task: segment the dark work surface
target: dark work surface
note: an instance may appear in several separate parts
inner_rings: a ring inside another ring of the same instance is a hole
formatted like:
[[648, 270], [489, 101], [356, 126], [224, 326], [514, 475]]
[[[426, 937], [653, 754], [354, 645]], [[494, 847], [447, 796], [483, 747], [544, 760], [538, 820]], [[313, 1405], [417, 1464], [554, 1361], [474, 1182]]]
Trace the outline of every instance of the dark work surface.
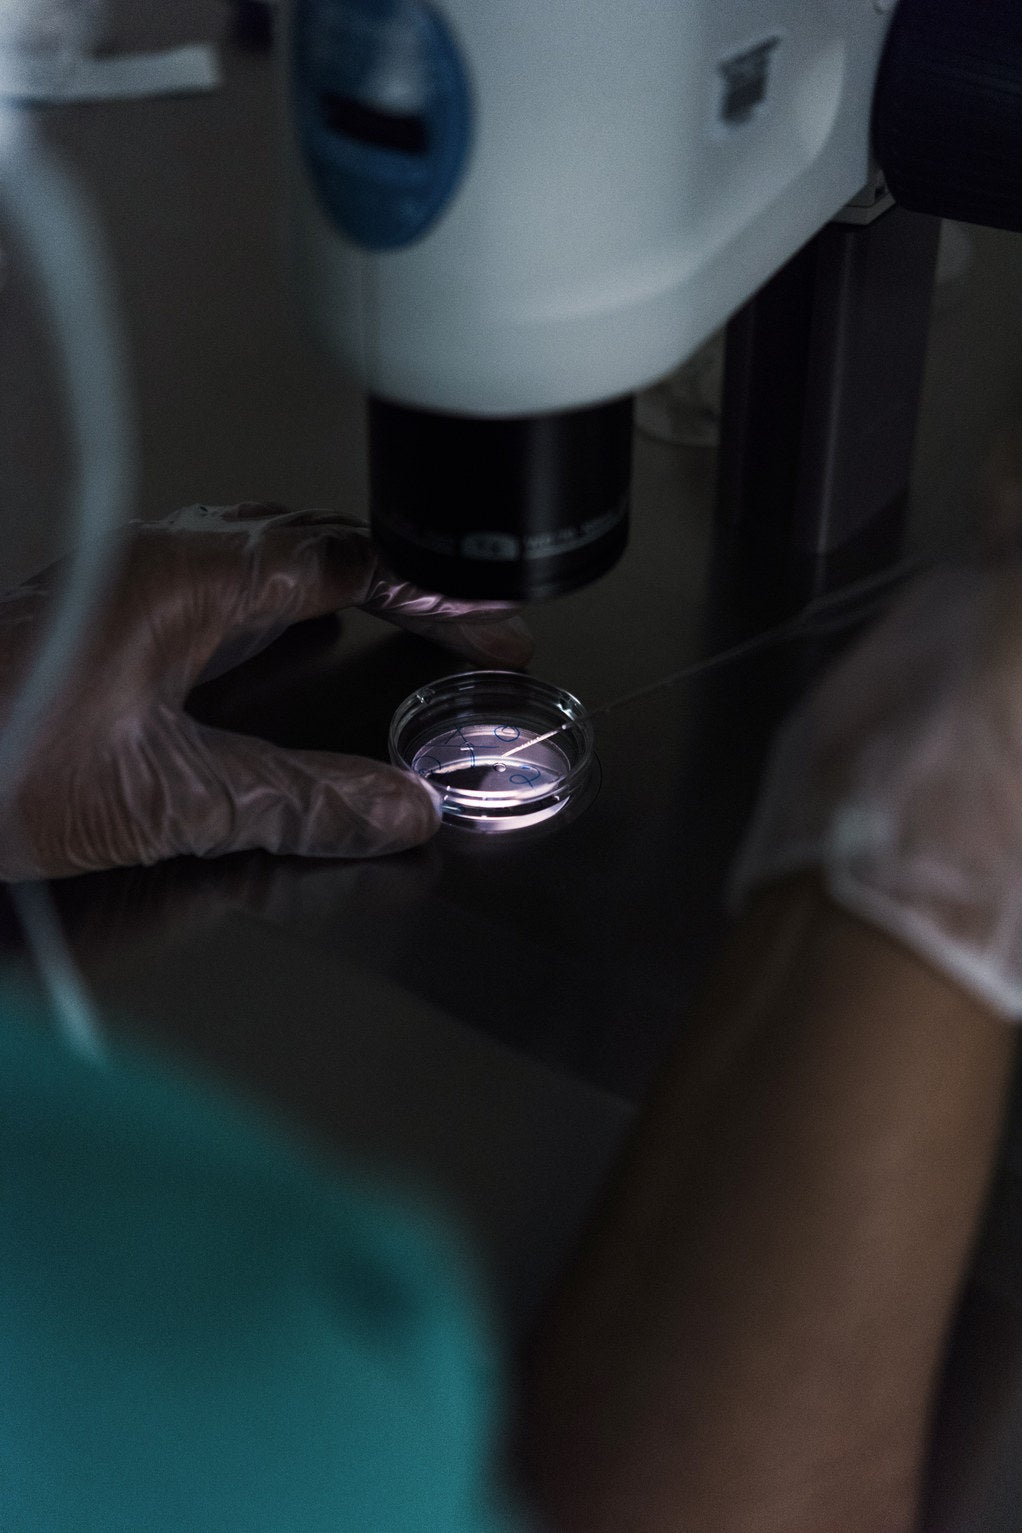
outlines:
[[[444, 827], [428, 846], [395, 857], [357, 862], [278, 858], [257, 852], [91, 875], [51, 885], [70, 944], [107, 1027], [174, 1054], [264, 1101], [335, 1154], [357, 1153], [415, 1180], [454, 1209], [476, 1236], [512, 1325], [522, 1323], [564, 1258], [617, 1152], [629, 1119], [679, 1029], [721, 927], [720, 889], [749, 811], [762, 755], [796, 651], [789, 645], [663, 688], [596, 720], [602, 784], [594, 803], [573, 823], [524, 843]], [[388, 723], [397, 704], [422, 681], [463, 667], [452, 654], [355, 613], [294, 629], [262, 656], [193, 694], [190, 711], [207, 721], [295, 747], [355, 752], [386, 759]], [[685, 572], [662, 571], [659, 592], [647, 578], [651, 551], [641, 543], [600, 590], [528, 613], [538, 641], [536, 672], [598, 702], [678, 670], [700, 647], [679, 591]], [[626, 600], [643, 621], [621, 623]]]
[[[251, 853], [206, 863], [184, 858], [164, 866], [89, 876], [53, 886], [72, 944], [87, 962], [142, 940], [166, 943], [201, 903], [233, 907], [300, 934], [302, 941], [378, 972], [472, 1028], [616, 1094], [637, 1100], [678, 1028], [721, 925], [720, 890], [748, 814], [791, 646], [779, 646], [691, 681], [676, 683], [597, 719], [600, 794], [576, 821], [524, 842], [445, 827], [428, 846], [395, 857], [363, 862], [310, 862]], [[353, 644], [343, 621], [294, 632], [265, 655], [194, 694], [190, 709], [203, 720], [294, 747], [355, 752], [386, 760], [388, 720], [397, 704], [424, 679], [462, 668], [456, 658], [420, 640], [383, 630]], [[562, 673], [548, 664], [544, 674], [556, 682]]]
[[[623, 707], [598, 721], [601, 793], [579, 820], [536, 841], [483, 840], [447, 827], [424, 849], [375, 862], [312, 862], [253, 853], [80, 878], [54, 887], [72, 945], [102, 1001], [133, 1013], [128, 1031], [193, 1056], [272, 1101], [328, 1145], [411, 1176], [472, 1231], [490, 1288], [512, 1330], [524, 1327], [566, 1256], [618, 1153], [629, 1119], [679, 1028], [723, 926], [720, 892], [754, 798], [757, 779], [775, 720], [821, 655], [804, 640], [778, 644]], [[949, 1359], [930, 1480], [928, 1531], [1009, 1530], [1019, 1488], [1016, 1449], [1022, 1417], [1019, 1310], [999, 1295], [1017, 1283], [1018, 1175], [1008, 1155]], [[262, 657], [194, 694], [191, 710], [206, 720], [292, 745], [384, 755], [393, 707], [422, 680], [459, 668], [444, 651], [354, 620], [295, 629]], [[505, 1050], [475, 1057], [455, 1040], [459, 1031]], [[358, 1035], [353, 1007], [376, 1033]], [[573, 625], [566, 623], [563, 644], [568, 669]], [[557, 655], [548, 613], [545, 653]]]

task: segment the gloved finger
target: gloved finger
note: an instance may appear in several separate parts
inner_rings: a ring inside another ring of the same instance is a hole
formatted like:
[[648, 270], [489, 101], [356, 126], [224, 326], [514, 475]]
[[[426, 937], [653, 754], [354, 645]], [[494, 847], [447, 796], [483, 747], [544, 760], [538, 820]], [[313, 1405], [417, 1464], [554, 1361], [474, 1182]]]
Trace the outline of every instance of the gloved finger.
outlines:
[[422, 619], [382, 614], [387, 619], [404, 630], [425, 638], [466, 658], [487, 665], [511, 669], [522, 669], [528, 665], [534, 652], [534, 640], [524, 621], [518, 617], [485, 620], [457, 619]]
[[[186, 655], [185, 689], [252, 655], [291, 624], [354, 604], [397, 623], [457, 624], [447, 637], [431, 630], [428, 635], [460, 653], [492, 663], [515, 665], [528, 663], [529, 643], [519, 628], [503, 629], [480, 639], [466, 632], [465, 623], [498, 622], [516, 611], [513, 603], [477, 602], [426, 591], [391, 574], [373, 548], [364, 525], [316, 511], [245, 517], [238, 508], [189, 507], [149, 529], [149, 535], [168, 539], [167, 560], [160, 560], [160, 569], [168, 567], [182, 532], [211, 534], [210, 539], [190, 539], [191, 556], [179, 579], [194, 593], [192, 601], [163, 604], [162, 625], [168, 651]], [[175, 622], [188, 632], [171, 632]]]
[[499, 619], [511, 616], [519, 610], [519, 604], [513, 602], [448, 596], [438, 592], [428, 590], [405, 580], [390, 571], [380, 555], [374, 552], [374, 562], [364, 594], [357, 603], [362, 609], [393, 621], [402, 619], [429, 620], [438, 622]]
[[513, 602], [452, 597], [424, 589], [395, 575], [377, 554], [371, 577], [359, 606], [406, 630], [428, 639], [460, 655], [484, 664], [520, 669], [527, 665], [533, 654], [534, 642], [525, 624], [517, 615], [520, 606]]
[[246, 501], [227, 505], [195, 504], [176, 509], [151, 523], [135, 521], [132, 525], [162, 528], [175, 531], [196, 531], [214, 533], [226, 529], [233, 529], [250, 522], [267, 523], [276, 522], [282, 525], [316, 526], [326, 524], [346, 526], [368, 532], [367, 524], [360, 519], [322, 508], [292, 508], [276, 502]]
[[[152, 594], [146, 607], [146, 633], [157, 642], [159, 656], [173, 664], [165, 673], [178, 694], [258, 652], [292, 624], [338, 611], [359, 601], [371, 577], [376, 558], [363, 530], [338, 524], [316, 526], [290, 514], [261, 520], [169, 521], [141, 530], [135, 558], [145, 560]], [[136, 582], [136, 601], [144, 601]], [[191, 535], [200, 530], [210, 538]]]
[[[383, 556], [377, 552], [372, 580], [360, 605], [366, 610], [395, 619], [399, 611], [422, 617], [456, 620], [467, 613], [487, 620], [512, 615], [520, 610], [520, 603], [505, 600], [453, 598], [421, 587], [405, 580], [389, 569]], [[338, 525], [360, 531], [371, 541], [371, 530], [368, 522], [354, 514], [327, 509], [311, 509], [302, 513], [311, 525]]]
[[[246, 503], [227, 507], [200, 505], [181, 509], [154, 526], [176, 534], [181, 531], [228, 534], [250, 532], [248, 552], [254, 557], [259, 582], [251, 582], [247, 619], [280, 623], [281, 612], [263, 608], [264, 587], [278, 585], [289, 557], [318, 553], [335, 566], [334, 577], [342, 582], [344, 600], [337, 605], [355, 605], [381, 616], [457, 621], [464, 618], [497, 619], [515, 614], [519, 605], [508, 601], [472, 600], [427, 590], [395, 575], [372, 545], [367, 524], [359, 518], [320, 508], [291, 511], [279, 506]], [[305, 611], [301, 616], [320, 616], [323, 611]]]
[[243, 530], [249, 524], [258, 524], [260, 535], [268, 524], [310, 526], [316, 524], [314, 514], [302, 509], [296, 510], [274, 502], [242, 502], [230, 505], [194, 504], [176, 509], [154, 522], [133, 521], [131, 527], [177, 534], [194, 532], [214, 535], [225, 532]]
[[[277, 503], [261, 502], [243, 502], [225, 506], [201, 504], [183, 508], [163, 518], [157, 525], [176, 534], [193, 532], [214, 533], [247, 532], [253, 523], [260, 539], [264, 539], [269, 530], [310, 528], [327, 524], [349, 530], [365, 539], [368, 530], [363, 522], [321, 508], [293, 510]], [[236, 620], [198, 669], [194, 668], [188, 683], [196, 685], [215, 679], [261, 653], [301, 618], [289, 613], [271, 619], [268, 614], [255, 614], [244, 627]], [[279, 569], [265, 568], [264, 556], [257, 563], [266, 577], [281, 573]], [[359, 543], [357, 564], [364, 564], [363, 546]], [[286, 553], [286, 543], [277, 550]], [[324, 612], [314, 612], [311, 616], [323, 616]], [[295, 547], [302, 546], [300, 535]]]
[[211, 856], [258, 847], [274, 853], [318, 857], [371, 857], [408, 849], [430, 839], [440, 825], [441, 794], [420, 778], [383, 763], [359, 757], [320, 752], [284, 750], [262, 740], [188, 723], [188, 791], [181, 794], [172, 843], [163, 854], [186, 853]]
[[329, 508], [305, 508], [302, 513], [311, 525], [339, 525], [358, 530], [370, 538], [370, 527], [367, 520], [353, 512]]
[[202, 509], [226, 522], [231, 522], [300, 516], [309, 520], [309, 513], [302, 511], [296, 512], [280, 503], [266, 502], [250, 502], [246, 501], [227, 506], [208, 506]]
[[[506, 601], [476, 601], [425, 590], [390, 573], [371, 544], [364, 524], [354, 519], [345, 521], [328, 512], [311, 512], [309, 521], [276, 523], [266, 533], [259, 560], [260, 577], [271, 589], [284, 573], [278, 560], [310, 561], [310, 588], [297, 612], [293, 600], [287, 613], [273, 621], [253, 589], [248, 610], [250, 626], [227, 637], [203, 668], [204, 680], [255, 654], [293, 622], [331, 610], [324, 604], [354, 605], [480, 664], [522, 669], [531, 659], [535, 644], [525, 624], [515, 616], [517, 605]], [[318, 532], [326, 540], [321, 547], [314, 542]], [[335, 564], [343, 567], [336, 576], [330, 572]]]
[[235, 523], [253, 519], [261, 520], [278, 519], [285, 525], [332, 526], [355, 530], [370, 538], [369, 522], [354, 513], [325, 507], [306, 507], [295, 509], [276, 503], [262, 502], [243, 502], [235, 505], [220, 507], [208, 506], [203, 509], [227, 523]]
[[[363, 593], [352, 597], [353, 604], [463, 652], [474, 648], [470, 636], [463, 640], [453, 634], [446, 640], [439, 634], [413, 625], [423, 623], [460, 625], [462, 621], [496, 623], [517, 613], [520, 605], [510, 601], [453, 597], [422, 588], [394, 574], [371, 544], [368, 525], [360, 518], [328, 509], [316, 508], [292, 512], [280, 507], [242, 505], [224, 508], [206, 507], [194, 508], [220, 518], [224, 523], [236, 525], [250, 519], [247, 511], [258, 513], [257, 520], [272, 521], [274, 531], [283, 528], [317, 528], [337, 537], [353, 564], [352, 577], [359, 573], [365, 581]], [[505, 634], [498, 632], [494, 642], [499, 653], [521, 654], [528, 630], [520, 623]], [[286, 624], [278, 622], [274, 626], [278, 635]], [[483, 640], [481, 653], [488, 648]]]

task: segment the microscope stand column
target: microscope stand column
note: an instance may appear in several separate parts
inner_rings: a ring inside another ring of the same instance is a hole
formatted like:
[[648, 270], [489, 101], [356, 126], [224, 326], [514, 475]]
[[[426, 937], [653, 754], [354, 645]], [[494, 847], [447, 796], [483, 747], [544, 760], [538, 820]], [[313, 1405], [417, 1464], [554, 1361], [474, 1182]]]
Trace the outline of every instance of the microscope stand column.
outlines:
[[719, 636], [733, 641], [782, 621], [810, 600], [892, 566], [901, 554], [925, 361], [941, 220], [892, 206], [881, 186], [872, 206], [852, 207], [810, 241], [733, 319], [728, 329], [712, 599]]
[[[901, 555], [941, 220], [890, 207], [888, 201], [867, 223], [831, 223], [796, 255], [732, 320], [728, 333], [715, 538], [701, 651], [711, 655], [783, 623], [812, 600], [895, 565]], [[725, 922], [724, 883], [753, 809], [770, 742], [781, 720], [821, 667], [856, 630], [850, 626], [834, 637], [792, 639], [710, 672], [685, 694], [690, 731], [679, 772], [679, 799], [686, 817], [686, 866], [694, 894], [686, 905], [694, 983]]]

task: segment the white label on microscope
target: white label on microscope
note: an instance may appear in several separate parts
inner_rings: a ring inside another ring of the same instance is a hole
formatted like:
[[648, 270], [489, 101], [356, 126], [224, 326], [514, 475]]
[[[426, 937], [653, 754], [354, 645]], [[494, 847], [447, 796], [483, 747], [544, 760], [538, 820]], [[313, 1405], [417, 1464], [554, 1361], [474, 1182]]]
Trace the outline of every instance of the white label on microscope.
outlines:
[[627, 513], [629, 500], [626, 494], [617, 506], [577, 526], [559, 528], [555, 531], [529, 535], [524, 540], [524, 554], [526, 558], [541, 558], [572, 551], [596, 541], [605, 536], [616, 527]]
[[513, 561], [521, 558], [521, 545], [518, 537], [502, 532], [477, 532], [464, 535], [461, 541], [461, 555], [465, 558], [486, 561]]
[[782, 41], [781, 35], [774, 35], [721, 61], [718, 66], [717, 99], [716, 117], [718, 126], [730, 130], [745, 127], [760, 115], [768, 98], [776, 52]]

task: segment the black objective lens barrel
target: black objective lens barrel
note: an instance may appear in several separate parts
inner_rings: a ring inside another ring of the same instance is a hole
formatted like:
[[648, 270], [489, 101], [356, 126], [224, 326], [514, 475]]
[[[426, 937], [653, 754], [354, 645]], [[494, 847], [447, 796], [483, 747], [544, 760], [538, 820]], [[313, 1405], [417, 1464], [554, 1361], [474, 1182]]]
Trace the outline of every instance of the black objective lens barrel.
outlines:
[[396, 573], [427, 588], [455, 596], [523, 601], [563, 594], [597, 579], [617, 562], [627, 543], [632, 459], [632, 396], [593, 407], [538, 416], [484, 419], [423, 411], [373, 398], [369, 401], [370, 512], [373, 538]]

